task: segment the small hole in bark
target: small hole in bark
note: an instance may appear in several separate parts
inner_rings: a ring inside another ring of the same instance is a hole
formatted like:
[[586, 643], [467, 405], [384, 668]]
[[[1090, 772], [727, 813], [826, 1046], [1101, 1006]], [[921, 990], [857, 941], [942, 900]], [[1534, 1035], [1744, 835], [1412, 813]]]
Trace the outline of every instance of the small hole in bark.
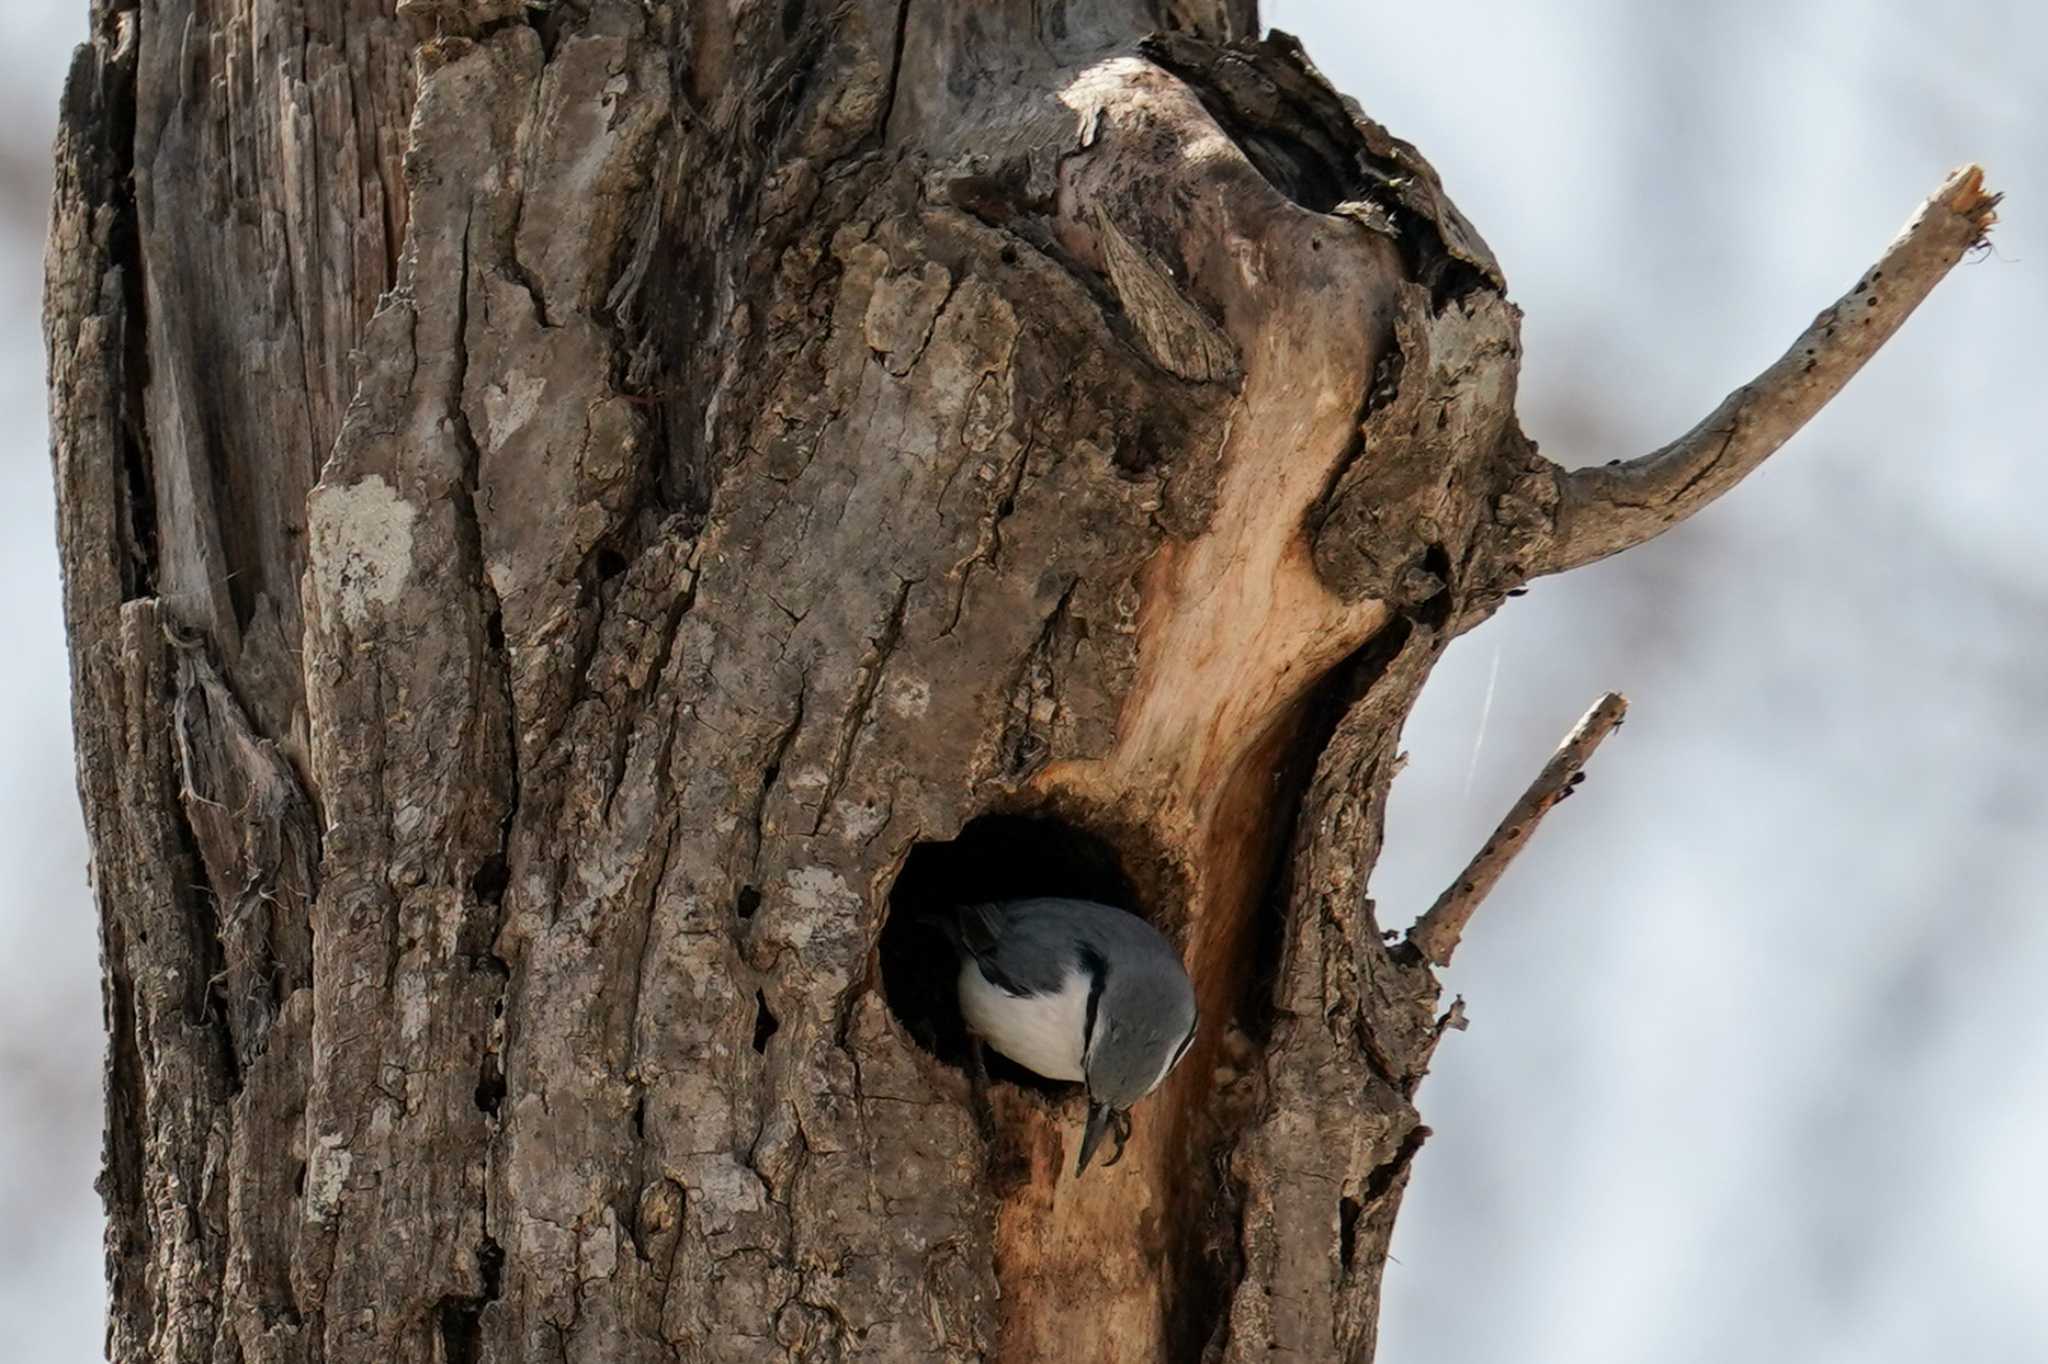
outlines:
[[300, 1161], [297, 1166], [294, 1184], [294, 1197], [303, 1198], [305, 1194], [308, 1169], [308, 1162]]
[[1112, 450], [1112, 460], [1119, 474], [1128, 477], [1142, 476], [1170, 460], [1176, 452], [1170, 437], [1150, 424], [1140, 422], [1127, 432], [1121, 433]]
[[[948, 940], [932, 921], [964, 904], [1052, 895], [1092, 900], [1141, 913], [1143, 908], [1116, 848], [1104, 838], [1050, 816], [986, 815], [969, 822], [953, 841], [916, 843], [890, 892], [890, 911], [878, 947], [884, 998], [893, 1015], [920, 1047], [950, 1064], [965, 1065], [968, 1042], [957, 1004], [958, 960]], [[1048, 1089], [1063, 1089], [989, 1051], [988, 1062], [992, 1078]]]
[[506, 1083], [497, 1052], [487, 1052], [483, 1060], [474, 1096], [475, 1102], [480, 1111], [490, 1115], [496, 1115], [506, 1091]]
[[445, 1295], [438, 1302], [439, 1325], [442, 1342], [441, 1358], [447, 1364], [480, 1364], [483, 1358], [481, 1316], [484, 1308], [501, 1295], [504, 1253], [494, 1239], [486, 1234], [478, 1248], [476, 1258], [482, 1291], [479, 1295]]
[[472, 891], [475, 898], [481, 903], [494, 905], [499, 903], [509, 882], [509, 870], [505, 857], [501, 854], [494, 854], [478, 867], [472, 878]]
[[1340, 1202], [1340, 1238], [1339, 1249], [1341, 1267], [1347, 1270], [1351, 1267], [1354, 1258], [1356, 1228], [1362, 1209], [1361, 1201], [1346, 1196]]
[[440, 1332], [443, 1346], [441, 1354], [447, 1364], [480, 1364], [482, 1356], [481, 1303], [473, 1298], [446, 1296], [439, 1303]]
[[750, 920], [757, 911], [761, 902], [761, 893], [754, 885], [743, 885], [739, 891], [736, 902], [736, 914], [743, 921]]
[[757, 1054], [764, 1054], [769, 1042], [780, 1028], [779, 1021], [769, 1007], [765, 998], [765, 992], [757, 990], [756, 1000], [757, 1008], [753, 1039], [753, 1047]]
[[484, 1301], [498, 1301], [502, 1291], [502, 1270], [505, 1259], [505, 1253], [494, 1238], [486, 1234], [478, 1248], [477, 1261], [484, 1288]]
[[607, 581], [615, 578], [624, 573], [628, 566], [627, 558], [615, 549], [605, 548], [598, 552], [595, 564], [596, 573], [600, 581]]
[[999, 250], [999, 260], [1006, 265], [1015, 265], [1019, 259], [1019, 254], [1013, 245], [1006, 244]]
[[506, 638], [504, 633], [502, 611], [494, 608], [489, 615], [486, 623], [487, 645], [494, 652], [503, 652], [506, 647]]
[[1441, 630], [1448, 623], [1453, 605], [1452, 564], [1446, 548], [1440, 544], [1431, 544], [1422, 558], [1422, 568], [1445, 586], [1415, 608], [1413, 615], [1416, 622], [1432, 630]]
[[575, 11], [587, 9], [587, 4], [580, 3], [572, 8], [553, 3], [542, 4], [529, 0], [523, 22], [538, 35], [543, 59], [552, 59], [563, 35], [564, 30]]

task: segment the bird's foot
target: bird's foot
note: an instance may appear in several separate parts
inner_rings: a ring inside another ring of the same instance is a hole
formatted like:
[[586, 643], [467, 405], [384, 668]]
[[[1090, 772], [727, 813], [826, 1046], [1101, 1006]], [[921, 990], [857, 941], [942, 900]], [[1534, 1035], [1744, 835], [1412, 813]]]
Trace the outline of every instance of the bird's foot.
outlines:
[[1131, 1118], [1128, 1111], [1113, 1110], [1110, 1116], [1108, 1126], [1115, 1143], [1115, 1148], [1111, 1156], [1100, 1166], [1105, 1170], [1112, 1167], [1121, 1159], [1131, 1132]]

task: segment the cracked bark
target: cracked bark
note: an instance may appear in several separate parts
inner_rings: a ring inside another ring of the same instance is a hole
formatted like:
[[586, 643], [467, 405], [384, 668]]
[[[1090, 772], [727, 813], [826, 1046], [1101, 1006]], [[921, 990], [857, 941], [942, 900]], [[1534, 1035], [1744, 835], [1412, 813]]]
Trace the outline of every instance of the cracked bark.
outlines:
[[[1420, 951], [1385, 939], [1367, 891], [1401, 724], [1442, 648], [1526, 579], [1621, 547], [1723, 490], [1853, 370], [1933, 279], [1906, 280], [1781, 403], [1759, 379], [1735, 454], [1683, 442], [1619, 474], [1564, 475], [1537, 455], [1512, 416], [1519, 337], [1497, 264], [1420, 157], [1327, 87], [1290, 39], [1257, 42], [1249, 0], [709, 5], [342, 0], [97, 0], [65, 96], [46, 300], [78, 748], [106, 963], [109, 1351], [116, 1360], [1370, 1359], [1387, 1238], [1424, 1136], [1413, 1098], [1450, 1012]], [[986, 1149], [903, 927], [921, 895], [1021, 887], [1125, 896], [1183, 945], [1202, 996], [1202, 1035], [1108, 1176], [1062, 1180], [1073, 1094], [999, 1084], [997, 1149]], [[1923, 276], [1981, 233], [1991, 201], [1974, 184], [1912, 242]]]

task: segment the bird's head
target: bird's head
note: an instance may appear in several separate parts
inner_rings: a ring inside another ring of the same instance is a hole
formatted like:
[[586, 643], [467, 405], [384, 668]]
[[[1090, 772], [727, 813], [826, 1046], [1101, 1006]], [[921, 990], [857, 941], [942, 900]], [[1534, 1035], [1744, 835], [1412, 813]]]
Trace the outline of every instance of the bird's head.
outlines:
[[1191, 985], [1176, 961], [1171, 971], [1110, 974], [1098, 1004], [1083, 1062], [1090, 1105], [1076, 1173], [1084, 1171], [1106, 1131], [1118, 1134], [1117, 1152], [1104, 1168], [1120, 1156], [1131, 1107], [1165, 1080], [1191, 1046], [1199, 1019]]

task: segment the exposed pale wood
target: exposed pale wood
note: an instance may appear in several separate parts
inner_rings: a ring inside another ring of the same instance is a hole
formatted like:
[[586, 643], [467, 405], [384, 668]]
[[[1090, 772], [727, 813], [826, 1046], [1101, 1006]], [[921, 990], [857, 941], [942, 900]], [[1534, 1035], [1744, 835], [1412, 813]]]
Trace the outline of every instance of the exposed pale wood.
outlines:
[[1574, 790], [1593, 751], [1621, 724], [1627, 709], [1626, 699], [1617, 693], [1607, 693], [1579, 721], [1462, 872], [1408, 931], [1408, 941], [1434, 966], [1447, 966], [1472, 916], [1549, 811]]

